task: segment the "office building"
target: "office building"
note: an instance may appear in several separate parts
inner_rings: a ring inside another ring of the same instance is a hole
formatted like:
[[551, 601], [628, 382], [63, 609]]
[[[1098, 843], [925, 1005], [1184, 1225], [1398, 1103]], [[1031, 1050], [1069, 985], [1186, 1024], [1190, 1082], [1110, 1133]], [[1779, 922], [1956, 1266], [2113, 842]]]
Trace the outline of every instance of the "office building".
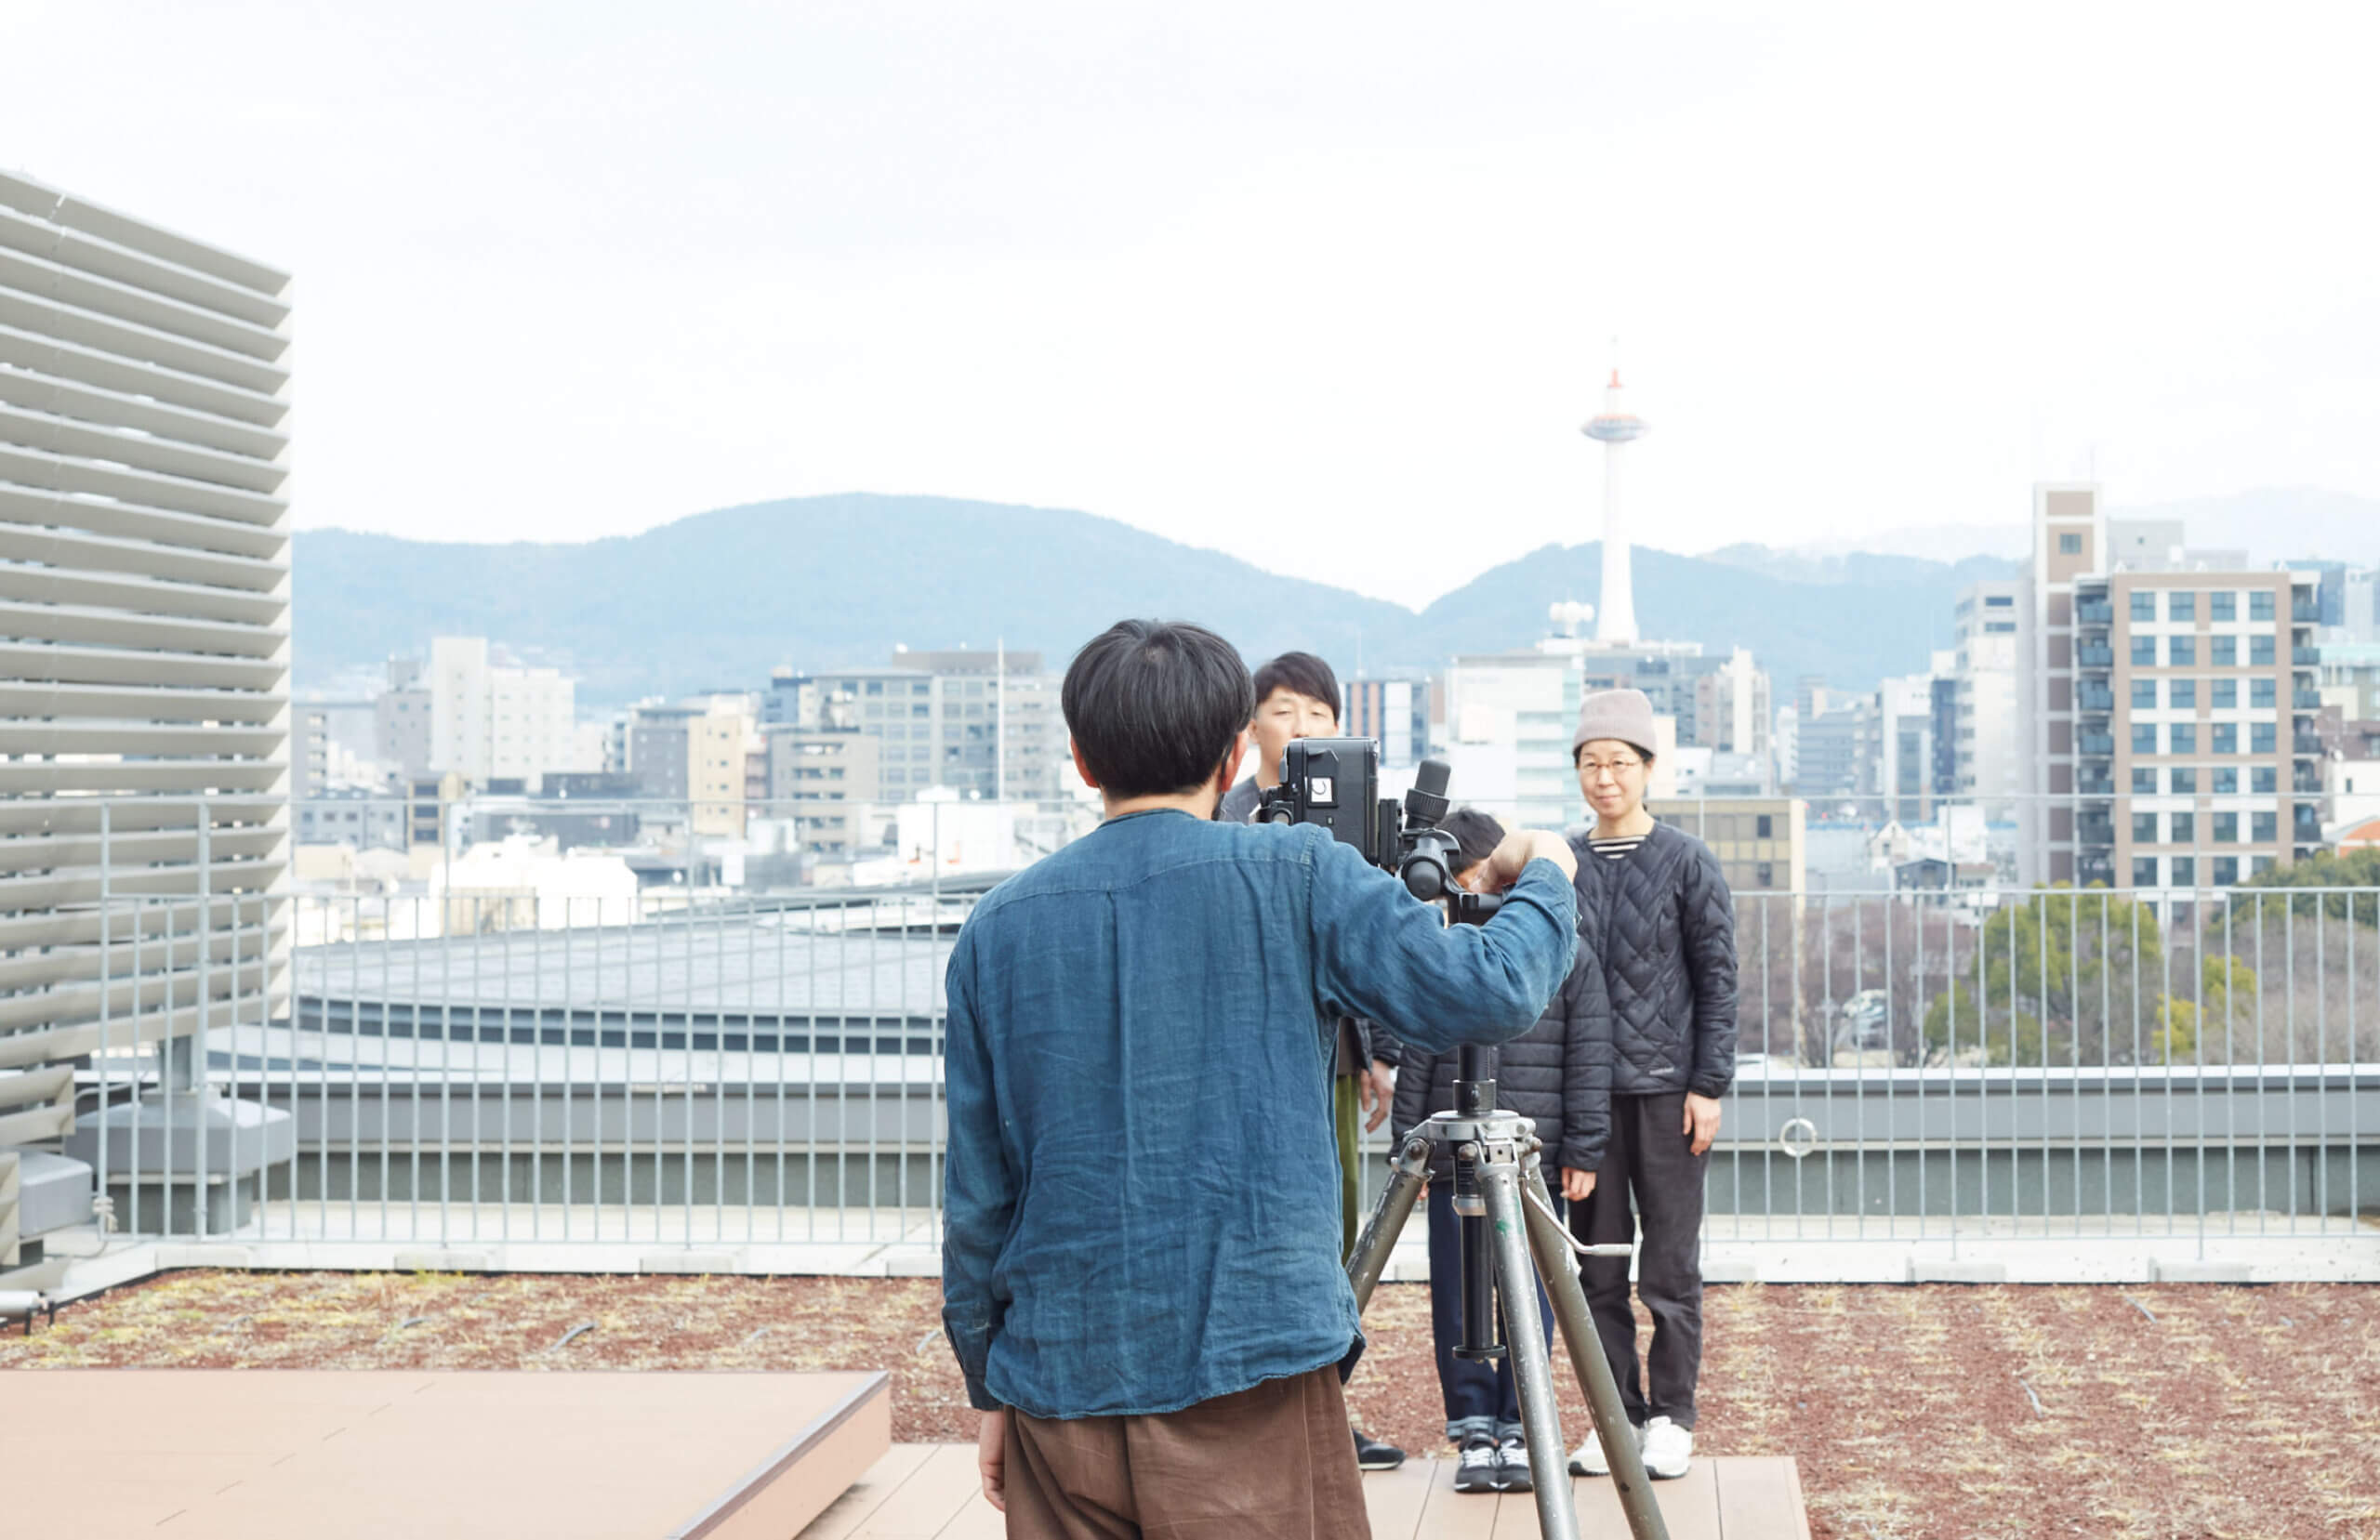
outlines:
[[1712, 797], [1707, 800], [1684, 800], [1653, 808], [1659, 819], [1702, 839], [1717, 857], [1731, 891], [1739, 894], [1803, 891], [1805, 886], [1805, 803], [1795, 797]]
[[2023, 880], [2141, 888], [2162, 905], [2233, 883], [2320, 847], [2321, 744], [2312, 719], [2319, 709], [2316, 574], [2249, 569], [2241, 553], [2190, 549], [2179, 522], [2110, 520], [2093, 484], [2046, 484], [2036, 489], [2028, 602], [2020, 607], [2020, 700], [2027, 785], [2020, 823], [2019, 862]]
[[[670, 703], [647, 703], [631, 710], [628, 730], [628, 770], [645, 800], [684, 806], [691, 832], [698, 836], [738, 836], [744, 834], [750, 791], [748, 756], [758, 746], [757, 701], [740, 692], [723, 692]], [[659, 815], [661, 809], [646, 809], [648, 822]]]
[[1768, 756], [1772, 710], [1768, 675], [1757, 667], [1749, 650], [1735, 647], [1726, 657], [1709, 660], [1711, 666], [1693, 679], [1694, 707], [1690, 719], [1690, 732], [1682, 729], [1680, 741], [1725, 754]]
[[1432, 685], [1426, 678], [1414, 676], [1384, 678], [1355, 678], [1342, 684], [1342, 731], [1349, 736], [1375, 738], [1381, 743], [1383, 768], [1408, 769], [1429, 754]]
[[[87, 1217], [91, 1161], [105, 1139], [119, 1175], [134, 1144], [189, 1159], [230, 1134], [225, 1118], [190, 1098], [201, 1072], [188, 1036], [199, 1020], [260, 1016], [284, 986], [285, 876], [290, 776], [288, 506], [284, 498], [288, 274], [23, 178], [0, 173], [0, 823], [9, 835], [10, 875], [0, 883], [0, 956], [12, 994], [0, 1051], [0, 1289], [39, 1253], [35, 1231], [62, 1214]], [[145, 1057], [162, 1042], [164, 1091], [77, 1119], [71, 1064], [95, 1055]], [[258, 1157], [290, 1141], [285, 1115], [249, 1128]], [[237, 1170], [226, 1146], [224, 1204], [251, 1195], [256, 1163]], [[102, 900], [166, 901], [138, 926]], [[154, 945], [167, 923], [187, 941], [195, 928], [218, 933], [207, 944]], [[161, 1096], [181, 1110], [178, 1136], [154, 1128]]]
[[780, 671], [771, 683], [761, 715], [768, 723], [865, 733], [880, 740], [879, 779], [886, 797], [903, 801], [933, 785], [983, 798], [1051, 799], [1064, 794], [1067, 748], [1058, 701], [1059, 678], [1042, 673], [1038, 652], [899, 652], [889, 667], [804, 672]]
[[458, 773], [476, 786], [508, 779], [534, 783], [546, 772], [597, 770], [601, 766], [578, 761], [574, 682], [555, 669], [509, 666], [493, 663], [485, 638], [440, 637], [432, 639], [426, 677], [429, 699], [428, 770]]
[[881, 741], [872, 735], [854, 731], [826, 731], [779, 723], [762, 727], [768, 779], [766, 797], [770, 818], [795, 821], [800, 850], [831, 860], [848, 862], [878, 841], [865, 813], [883, 802], [879, 759]]

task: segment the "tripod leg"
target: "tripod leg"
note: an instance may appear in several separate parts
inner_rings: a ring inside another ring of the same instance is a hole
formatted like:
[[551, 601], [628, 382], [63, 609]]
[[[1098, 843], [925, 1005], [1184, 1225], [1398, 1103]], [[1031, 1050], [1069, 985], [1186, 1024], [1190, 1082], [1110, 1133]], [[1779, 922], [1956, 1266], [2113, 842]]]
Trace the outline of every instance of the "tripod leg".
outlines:
[[1415, 1139], [1407, 1142], [1393, 1166], [1393, 1173], [1345, 1263], [1358, 1311], [1366, 1309], [1396, 1239], [1404, 1230], [1427, 1178], [1430, 1146], [1426, 1140]]
[[1525, 1163], [1523, 1178], [1531, 1193], [1545, 1205], [1524, 1204], [1537, 1266], [1544, 1278], [1556, 1324], [1593, 1413], [1597, 1436], [1602, 1441], [1622, 1508], [1635, 1540], [1669, 1540], [1636, 1441], [1623, 1432], [1629, 1425], [1615, 1379], [1597, 1336], [1566, 1232], [1549, 1216], [1553, 1204], [1542, 1178], [1540, 1158], [1532, 1153]]
[[1508, 1161], [1484, 1163], [1478, 1175], [1496, 1255], [1498, 1281], [1510, 1351], [1510, 1365], [1517, 1391], [1541, 1535], [1569, 1540], [1580, 1533], [1555, 1401], [1551, 1365], [1535, 1296], [1535, 1274], [1525, 1235], [1525, 1221], [1518, 1167]]

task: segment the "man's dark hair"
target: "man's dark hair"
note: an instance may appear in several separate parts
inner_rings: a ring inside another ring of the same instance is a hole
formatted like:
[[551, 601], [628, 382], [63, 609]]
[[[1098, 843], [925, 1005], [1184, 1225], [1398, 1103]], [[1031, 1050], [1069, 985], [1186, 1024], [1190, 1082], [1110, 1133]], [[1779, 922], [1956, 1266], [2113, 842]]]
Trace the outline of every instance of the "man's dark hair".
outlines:
[[1248, 670], [1236, 650], [1210, 630], [1188, 623], [1122, 620], [1084, 646], [1072, 660], [1062, 685], [1061, 707], [1071, 736], [1093, 776], [1110, 796], [1124, 797], [1184, 793], [1210, 781], [1236, 737], [1253, 716], [1254, 696]]
[[1439, 827], [1457, 840], [1458, 855], [1450, 864], [1451, 875], [1460, 875], [1469, 871], [1492, 853], [1504, 837], [1505, 832], [1500, 823], [1490, 815], [1467, 804], [1456, 808], [1440, 819]]
[[1336, 721], [1342, 707], [1340, 688], [1329, 664], [1316, 655], [1300, 651], [1279, 655], [1261, 666], [1254, 675], [1253, 700], [1260, 704], [1277, 689], [1285, 689], [1327, 704]]

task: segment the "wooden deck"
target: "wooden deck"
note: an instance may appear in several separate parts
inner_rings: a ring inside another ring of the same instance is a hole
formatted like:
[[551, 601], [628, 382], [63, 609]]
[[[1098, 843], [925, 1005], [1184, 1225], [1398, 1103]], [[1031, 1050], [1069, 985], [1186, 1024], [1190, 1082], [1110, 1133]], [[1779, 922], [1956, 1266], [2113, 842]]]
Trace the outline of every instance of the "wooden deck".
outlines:
[[193, 1539], [514, 1540], [522, 1536], [570, 1536], [574, 1540], [783, 1540], [818, 1516], [890, 1447], [890, 1395], [885, 1374], [327, 1371], [62, 1369], [0, 1372], [0, 1404], [10, 1412], [0, 1436], [0, 1534], [94, 1540], [163, 1534]]
[[[1004, 1534], [1002, 1519], [979, 1494], [972, 1445], [896, 1445], [803, 1533], [800, 1540], [985, 1540]], [[1809, 1533], [1795, 1463], [1779, 1457], [1698, 1459], [1686, 1478], [1654, 1486], [1673, 1540], [1808, 1540]], [[1533, 1496], [1460, 1494], [1452, 1491], [1452, 1459], [1416, 1459], [1395, 1471], [1365, 1476], [1364, 1486], [1374, 1540], [1534, 1540], [1539, 1532]], [[1574, 1481], [1582, 1536], [1589, 1540], [1628, 1535], [1624, 1519], [1607, 1479]]]

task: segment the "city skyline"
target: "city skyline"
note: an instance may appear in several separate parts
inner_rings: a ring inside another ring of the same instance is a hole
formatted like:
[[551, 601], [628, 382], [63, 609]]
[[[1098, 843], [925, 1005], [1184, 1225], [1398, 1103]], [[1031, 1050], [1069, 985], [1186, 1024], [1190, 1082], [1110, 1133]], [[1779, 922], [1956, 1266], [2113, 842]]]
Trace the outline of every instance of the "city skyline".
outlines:
[[[1693, 552], [1752, 537], [1792, 546], [1917, 527], [2009, 526], [2030, 483], [2094, 468], [2118, 508], [2274, 485], [2380, 494], [2380, 451], [2367, 441], [2380, 302], [2363, 265], [2352, 146], [2375, 137], [2347, 9], [2279, 11], [2257, 25], [2016, 11], [1977, 34], [1947, 19], [1869, 11], [1532, 11], [1454, 34], [1391, 16], [1355, 34], [1314, 18], [1287, 20], [1212, 13], [1184, 22], [1053, 7], [997, 19], [682, 13], [661, 33], [602, 11], [471, 13], [481, 48], [450, 58], [438, 12], [201, 19], [166, 7], [20, 7], [0, 22], [0, 44], [20, 57], [107, 57], [127, 89], [99, 115], [64, 72], [29, 72], [0, 112], [13, 161], [41, 179], [290, 266], [308, 299], [299, 523], [486, 540], [615, 534], [704, 507], [865, 486], [1084, 508], [1282, 569], [1285, 524], [1347, 545], [1351, 586], [1409, 604], [1578, 529], [1596, 472], [1572, 431], [1607, 367], [1604, 336], [1630, 338], [1630, 381], [1665, 428], [1634, 467], [1639, 522]], [[261, 87], [224, 108], [205, 67], [232, 39]], [[1393, 555], [1459, 523], [1470, 538], [1426, 566]], [[1858, 424], [1854, 476], [1808, 415]], [[270, 154], [272, 178], [219, 175]]]

